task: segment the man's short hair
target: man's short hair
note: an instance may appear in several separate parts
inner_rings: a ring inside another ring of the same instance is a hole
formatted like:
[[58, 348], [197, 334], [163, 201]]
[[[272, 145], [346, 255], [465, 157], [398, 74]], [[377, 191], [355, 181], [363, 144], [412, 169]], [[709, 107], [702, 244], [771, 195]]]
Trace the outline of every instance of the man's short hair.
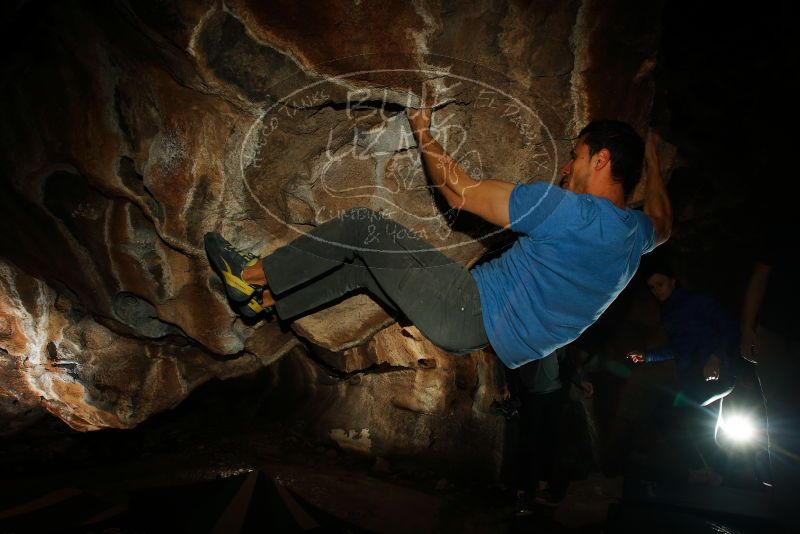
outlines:
[[622, 183], [625, 195], [630, 194], [636, 186], [641, 176], [644, 156], [644, 142], [641, 136], [627, 123], [615, 120], [596, 120], [591, 122], [581, 130], [579, 137], [584, 137], [589, 150], [590, 157], [597, 153], [604, 148], [608, 149], [611, 155], [611, 172], [614, 180]]
[[674, 271], [668, 263], [663, 260], [655, 260], [650, 262], [646, 262], [642, 267], [641, 270], [645, 280], [649, 280], [654, 275], [659, 274], [672, 279], [677, 279]]

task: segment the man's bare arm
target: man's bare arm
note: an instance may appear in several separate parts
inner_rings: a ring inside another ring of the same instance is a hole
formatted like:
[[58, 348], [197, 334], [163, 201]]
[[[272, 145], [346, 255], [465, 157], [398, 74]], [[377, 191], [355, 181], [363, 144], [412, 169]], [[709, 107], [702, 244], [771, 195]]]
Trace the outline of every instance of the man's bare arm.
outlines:
[[656, 235], [656, 245], [662, 244], [669, 238], [672, 228], [672, 209], [663, 180], [657, 150], [659, 136], [651, 130], [647, 135], [645, 150], [645, 160], [647, 172], [647, 181], [645, 185], [644, 204], [644, 211], [653, 223]]
[[756, 323], [759, 310], [763, 301], [772, 267], [761, 262], [757, 262], [751, 275], [745, 295], [742, 312], [740, 350], [742, 356], [748, 359], [753, 358], [753, 348], [756, 343]]
[[510, 196], [515, 184], [498, 180], [475, 180], [449, 155], [430, 133], [430, 109], [413, 110], [409, 108], [408, 117], [420, 149], [423, 164], [431, 180], [445, 198], [449, 206], [475, 214], [491, 223], [504, 228], [510, 226], [509, 205]]

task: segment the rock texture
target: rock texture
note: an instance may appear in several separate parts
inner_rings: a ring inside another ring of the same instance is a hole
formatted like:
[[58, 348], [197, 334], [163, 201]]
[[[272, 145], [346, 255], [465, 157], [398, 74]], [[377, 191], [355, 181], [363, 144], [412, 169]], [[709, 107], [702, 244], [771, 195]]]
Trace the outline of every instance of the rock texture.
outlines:
[[342, 449], [381, 456], [413, 455], [465, 465], [479, 458], [484, 462], [473, 467], [474, 472], [491, 475], [502, 465], [505, 420], [491, 412], [490, 407], [495, 398], [497, 373], [501, 371], [493, 354], [481, 352], [465, 357], [454, 357], [427, 341], [416, 329], [395, 323], [376, 334], [369, 342], [341, 352], [333, 352], [317, 348], [311, 356], [296, 354], [288, 355], [271, 368], [273, 395], [281, 399], [293, 399], [302, 419], [314, 421], [314, 429], [320, 439], [333, 439]]
[[457, 260], [471, 266], [485, 251], [500, 249], [512, 239], [468, 215], [448, 211], [426, 181], [402, 108], [434, 93], [434, 131], [450, 152], [476, 176], [516, 181], [554, 180], [576, 133], [590, 117], [613, 116], [629, 120], [643, 131], [649, 112], [660, 3], [569, 1], [438, 2], [191, 0], [118, 2], [20, 2], [9, 23], [17, 28], [3, 71], [0, 202], [6, 221], [0, 237], [0, 312], [1, 410], [14, 425], [47, 410], [78, 430], [133, 427], [152, 413], [172, 407], [203, 381], [246, 373], [291, 354], [275, 368], [275, 386], [309, 390], [321, 430], [344, 446], [379, 452], [446, 451], [457, 446], [465, 429], [485, 437], [474, 453], [489, 454], [500, 435], [500, 424], [487, 413], [495, 364], [484, 352], [455, 359], [405, 331], [366, 295], [357, 295], [287, 326], [238, 319], [227, 304], [202, 252], [202, 234], [213, 229], [260, 256], [351, 207], [368, 206], [396, 218]]
[[[155, 412], [173, 407], [193, 389], [212, 377], [227, 378], [251, 372], [271, 363], [300, 346], [296, 338], [273, 325], [265, 325], [254, 333], [241, 352], [224, 359], [190, 340], [175, 327], [144, 316], [133, 319], [144, 325], [139, 331], [128, 329], [101, 317], [96, 317], [75, 301], [59, 293], [40, 280], [30, 277], [5, 261], [0, 261], [0, 367], [3, 377], [0, 387], [0, 419], [8, 425], [5, 430], [11, 430], [46, 410], [61, 418], [74, 429], [131, 428]], [[137, 299], [126, 305], [133, 310], [141, 301]], [[144, 314], [152, 313], [152, 306], [148, 304]]]

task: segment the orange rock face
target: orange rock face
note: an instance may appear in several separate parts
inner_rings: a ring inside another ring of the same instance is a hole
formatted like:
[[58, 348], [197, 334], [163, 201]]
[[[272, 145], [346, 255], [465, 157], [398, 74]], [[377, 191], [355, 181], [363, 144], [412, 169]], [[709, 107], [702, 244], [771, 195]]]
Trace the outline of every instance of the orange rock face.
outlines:
[[[458, 440], [430, 439], [442, 429], [470, 428], [487, 435], [482, 455], [499, 439], [502, 425], [487, 414], [497, 365], [484, 353], [456, 359], [405, 332], [368, 295], [359, 295], [288, 325], [240, 320], [228, 305], [202, 251], [202, 234], [218, 230], [241, 248], [262, 256], [350, 207], [369, 206], [399, 220], [469, 267], [487, 250], [504, 247], [512, 238], [469, 216], [450, 212], [427, 181], [402, 111], [430, 93], [440, 106], [434, 114], [434, 133], [458, 161], [474, 175], [512, 181], [555, 180], [577, 130], [595, 113], [625, 118], [644, 128], [653, 91], [646, 66], [655, 53], [657, 16], [614, 3], [602, 6], [605, 26], [591, 22], [597, 2], [520, 3], [327, 1], [323, 2], [179, 1], [173, 2], [47, 3], [38, 11], [25, 4], [13, 16], [26, 29], [3, 68], [0, 200], [5, 222], [0, 238], [0, 354], [0, 408], [6, 421], [18, 422], [48, 411], [78, 430], [132, 427], [154, 413], [172, 407], [204, 381], [248, 373], [292, 353], [291, 358], [274, 369], [307, 379], [301, 388], [317, 391], [330, 368], [348, 378], [325, 393], [335, 400], [318, 409], [320, 430], [343, 443], [370, 437], [356, 446], [377, 452], [423, 450], [427, 440], [455, 448]], [[624, 98], [611, 99], [604, 81]]]

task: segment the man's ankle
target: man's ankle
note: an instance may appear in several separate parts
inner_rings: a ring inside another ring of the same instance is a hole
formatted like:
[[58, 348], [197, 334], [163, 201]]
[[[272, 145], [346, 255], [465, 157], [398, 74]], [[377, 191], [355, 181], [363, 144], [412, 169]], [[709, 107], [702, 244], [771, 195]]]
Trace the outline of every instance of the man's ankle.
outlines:
[[265, 285], [264, 290], [262, 296], [262, 301], [265, 306], [272, 306], [276, 304], [275, 300], [273, 296], [269, 290]]
[[267, 286], [267, 280], [260, 261], [245, 268], [242, 273], [242, 277], [245, 282], [251, 285], [260, 286]]

